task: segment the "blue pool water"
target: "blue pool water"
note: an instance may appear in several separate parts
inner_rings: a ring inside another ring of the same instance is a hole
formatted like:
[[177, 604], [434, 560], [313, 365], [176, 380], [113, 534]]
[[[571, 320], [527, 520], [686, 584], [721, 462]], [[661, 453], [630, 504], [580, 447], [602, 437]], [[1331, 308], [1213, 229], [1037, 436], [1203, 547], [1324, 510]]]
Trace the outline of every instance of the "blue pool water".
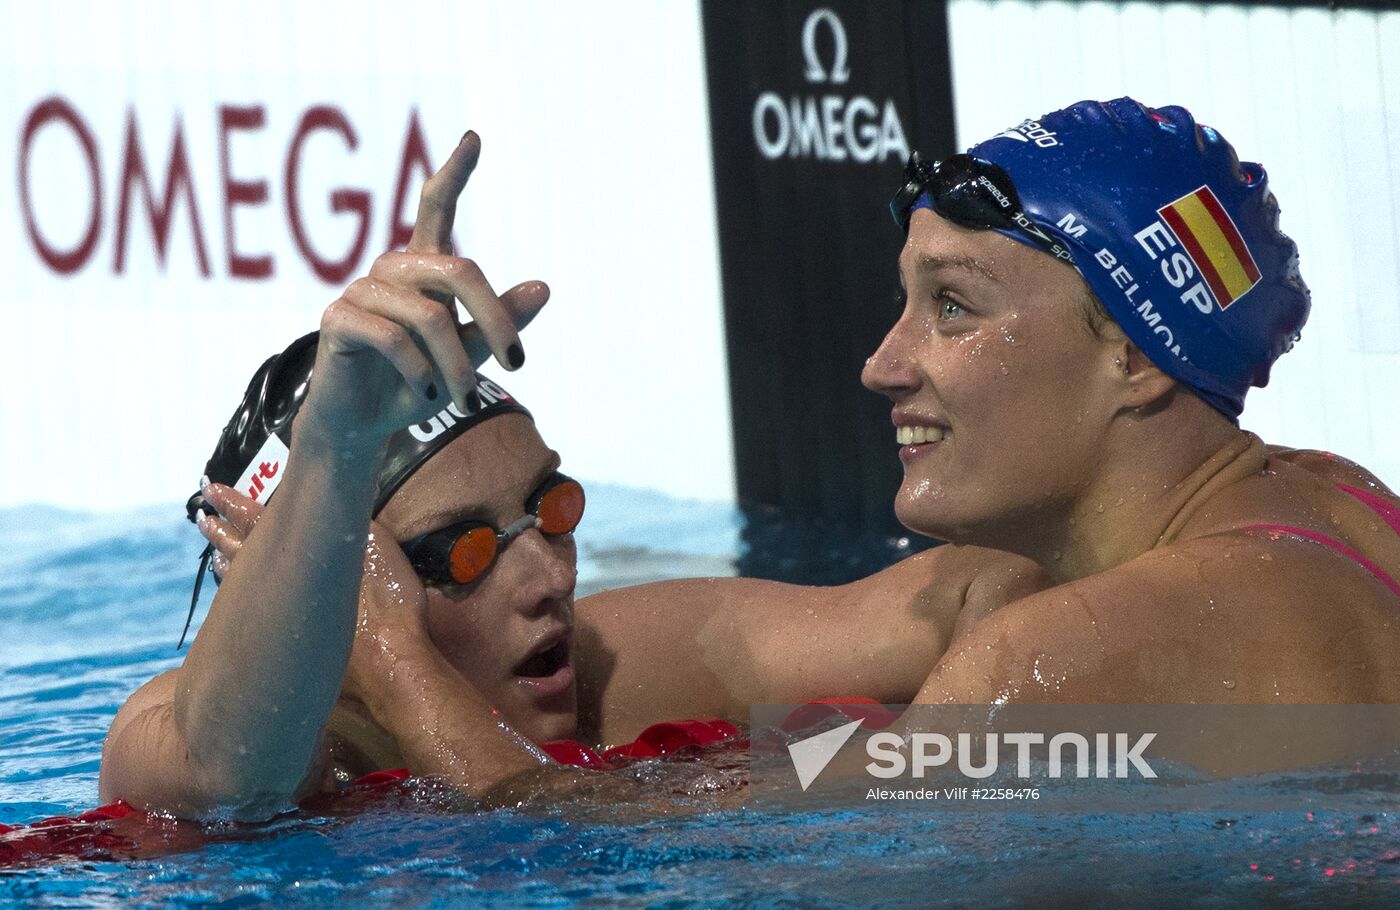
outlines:
[[[347, 817], [295, 816], [188, 852], [131, 862], [91, 862], [0, 872], [0, 903], [61, 907], [299, 904], [304, 905], [526, 907], [692, 907], [1183, 906], [1400, 906], [1400, 808], [1378, 800], [1373, 811], [1343, 815], [1021, 815], [855, 806], [817, 812], [744, 809], [647, 817], [630, 810], [466, 813], [451, 810], [428, 789]], [[175, 506], [118, 516], [95, 516], [35, 507], [0, 511], [0, 822], [21, 823], [94, 806], [102, 735], [121, 701], [141, 682], [172, 666], [200, 541]], [[580, 535], [581, 593], [655, 578], [747, 571], [787, 578], [858, 574], [902, 552], [882, 542], [857, 542], [843, 557], [785, 550], [771, 542], [820, 536], [764, 518], [757, 529], [727, 507], [679, 502], [653, 492], [590, 487], [590, 514]]]

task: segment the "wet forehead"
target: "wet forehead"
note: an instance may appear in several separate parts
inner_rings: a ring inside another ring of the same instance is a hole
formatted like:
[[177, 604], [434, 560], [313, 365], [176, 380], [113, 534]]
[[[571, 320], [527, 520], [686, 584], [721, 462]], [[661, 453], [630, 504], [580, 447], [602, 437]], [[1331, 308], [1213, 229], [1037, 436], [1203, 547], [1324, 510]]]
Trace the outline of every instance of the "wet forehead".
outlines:
[[491, 521], [515, 520], [525, 498], [559, 465], [559, 456], [545, 445], [529, 417], [518, 414], [506, 414], [477, 425], [436, 454], [396, 492], [379, 517], [400, 541], [468, 517]]
[[899, 265], [901, 279], [906, 285], [923, 277], [955, 275], [981, 283], [990, 283], [1009, 289], [1044, 287], [1046, 281], [1065, 276], [1079, 277], [1073, 268], [993, 230], [968, 228], [952, 223], [926, 208], [913, 212], [908, 238], [900, 254]]
[[963, 267], [982, 275], [994, 273], [999, 253], [1007, 251], [998, 241], [1019, 245], [994, 231], [969, 228], [956, 224], [928, 209], [918, 209], [911, 217], [908, 235], [900, 256], [900, 270], [907, 275], [940, 267]]

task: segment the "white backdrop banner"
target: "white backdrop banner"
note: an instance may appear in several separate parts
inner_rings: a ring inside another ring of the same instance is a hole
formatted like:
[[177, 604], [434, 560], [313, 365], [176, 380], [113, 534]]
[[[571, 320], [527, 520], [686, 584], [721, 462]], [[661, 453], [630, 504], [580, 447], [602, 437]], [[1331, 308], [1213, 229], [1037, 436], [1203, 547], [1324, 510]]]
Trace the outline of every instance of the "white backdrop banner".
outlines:
[[[0, 20], [0, 231], [9, 274], [0, 304], [0, 505], [37, 501], [104, 510], [185, 498], [255, 365], [316, 323], [321, 310], [382, 251], [403, 239], [423, 177], [469, 126], [484, 136], [482, 163], [458, 213], [457, 249], [477, 260], [499, 290], [535, 276], [552, 284], [554, 300], [525, 335], [526, 369], [507, 378], [574, 475], [707, 499], [730, 499], [734, 477], [699, 11], [693, 2], [340, 3], [332, 16], [321, 3], [74, 2], [5, 5]], [[1400, 14], [1160, 4], [951, 0], [950, 21], [959, 141], [965, 145], [1038, 113], [1082, 99], [1130, 94], [1150, 104], [1182, 103], [1267, 168], [1314, 294], [1313, 316], [1298, 347], [1279, 363], [1269, 388], [1252, 393], [1243, 424], [1273, 442], [1336, 450], [1400, 484], [1400, 431], [1388, 398], [1400, 364], [1400, 91]]]
[[10, 176], [0, 211], [0, 235], [9, 268], [0, 336], [0, 505], [34, 501], [103, 509], [182, 499], [193, 491], [205, 460], [257, 363], [317, 324], [321, 310], [382, 251], [405, 242], [422, 181], [469, 127], [484, 136], [482, 163], [459, 208], [456, 247], [479, 262], [498, 291], [531, 277], [551, 283], [553, 302], [524, 336], [527, 367], [502, 381], [532, 409], [545, 436], [574, 475], [707, 499], [732, 498], [733, 470], [699, 15], [695, 5], [641, 2], [598, 7], [548, 3], [343, 2], [328, 16], [324, 4], [103, 3], [7, 4], [0, 16], [0, 171]]

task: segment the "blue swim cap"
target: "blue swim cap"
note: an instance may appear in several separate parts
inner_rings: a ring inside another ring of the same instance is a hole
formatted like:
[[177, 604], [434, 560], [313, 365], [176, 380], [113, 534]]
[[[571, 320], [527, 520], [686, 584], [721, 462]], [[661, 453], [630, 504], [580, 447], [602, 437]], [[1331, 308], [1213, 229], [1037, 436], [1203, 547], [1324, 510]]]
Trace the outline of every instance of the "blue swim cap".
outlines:
[[[1310, 292], [1299, 274], [1296, 244], [1277, 228], [1279, 207], [1260, 164], [1239, 161], [1232, 146], [1213, 128], [1196, 123], [1189, 111], [1174, 105], [1153, 110], [1127, 97], [1107, 102], [1084, 101], [1013, 128], [970, 148], [969, 153], [996, 163], [1010, 174], [1026, 214], [1069, 249], [1079, 270], [1117, 325], [1155, 364], [1235, 422], [1249, 386], [1266, 386], [1272, 363], [1295, 343], [1310, 311]], [[1032, 242], [1019, 231], [997, 228], [1003, 234], [1028, 245]]]

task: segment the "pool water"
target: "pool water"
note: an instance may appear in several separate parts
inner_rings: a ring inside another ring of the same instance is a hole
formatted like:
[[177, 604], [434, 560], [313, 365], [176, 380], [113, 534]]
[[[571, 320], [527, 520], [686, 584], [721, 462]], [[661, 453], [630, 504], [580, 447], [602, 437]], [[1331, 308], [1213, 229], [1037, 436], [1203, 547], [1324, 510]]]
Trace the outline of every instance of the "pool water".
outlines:
[[[631, 809], [466, 812], [425, 783], [352, 815], [293, 815], [254, 829], [216, 835], [198, 849], [138, 861], [74, 863], [0, 872], [0, 903], [62, 907], [295, 904], [371, 906], [773, 908], [991, 906], [1400, 906], [1400, 808], [1379, 800], [1372, 811], [1348, 814], [1183, 814], [1059, 815], [930, 811], [882, 804], [806, 811], [746, 808], [649, 816]], [[0, 822], [23, 823], [93, 807], [103, 734], [118, 706], [141, 682], [178, 663], [175, 650], [201, 540], [174, 505], [117, 516], [80, 514], [39, 507], [0, 510]], [[590, 513], [580, 533], [580, 594], [622, 584], [678, 576], [746, 573], [830, 583], [868, 572], [908, 552], [907, 542], [856, 539], [783, 524], [777, 517], [617, 487], [590, 487]], [[706, 770], [656, 765], [636, 771], [665, 783]], [[825, 552], [801, 542], [843, 540], [842, 553]]]

